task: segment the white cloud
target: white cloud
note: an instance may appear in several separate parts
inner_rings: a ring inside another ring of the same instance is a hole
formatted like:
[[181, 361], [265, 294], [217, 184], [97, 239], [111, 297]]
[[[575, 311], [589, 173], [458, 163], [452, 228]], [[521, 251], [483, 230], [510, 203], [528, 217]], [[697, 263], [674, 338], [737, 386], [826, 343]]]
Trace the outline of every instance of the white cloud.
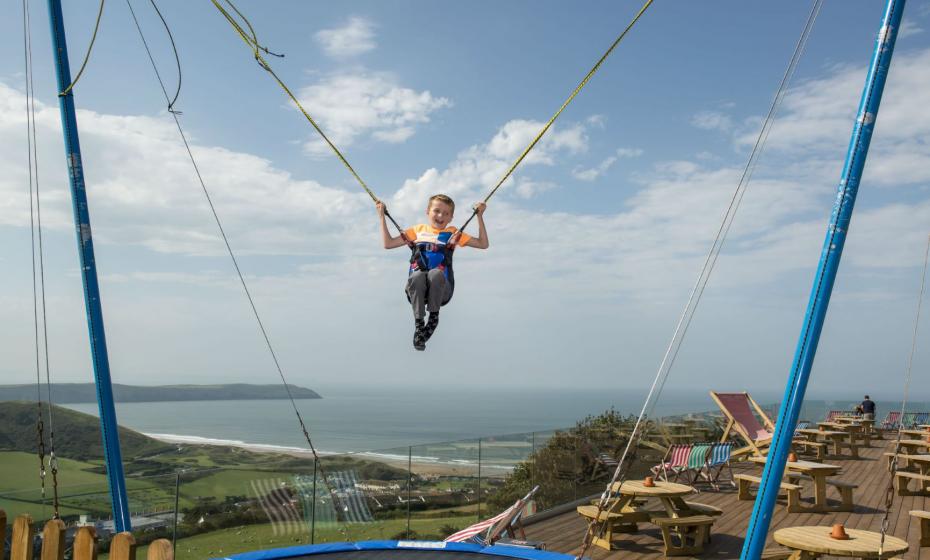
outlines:
[[[513, 120], [504, 124], [486, 144], [472, 146], [462, 151], [445, 171], [441, 172], [434, 168], [428, 169], [415, 179], [408, 179], [393, 197], [392, 205], [405, 210], [418, 212], [426, 199], [435, 192], [442, 192], [454, 197], [476, 200], [496, 184], [511, 165], [535, 137], [545, 123], [535, 121]], [[583, 125], [575, 124], [562, 127], [553, 126], [523, 161], [516, 174], [520, 175], [529, 167], [536, 165], [553, 166], [559, 156], [577, 154], [586, 150], [588, 141]], [[525, 198], [554, 187], [548, 182], [538, 182], [523, 178], [527, 182], [516, 195]], [[500, 189], [506, 191], [512, 188], [515, 177], [511, 176]], [[500, 194], [494, 204], [500, 204]]]
[[[224, 250], [190, 162], [171, 122], [143, 116], [112, 116], [81, 109], [78, 113], [95, 238], [101, 243], [143, 246], [162, 253], [221, 254]], [[236, 249], [245, 252], [312, 254], [350, 229], [345, 219], [368, 206], [363, 194], [327, 187], [314, 181], [297, 180], [258, 157], [220, 147], [192, 145], [202, 174]], [[24, 115], [21, 109], [23, 94], [0, 84], [0, 225], [24, 226], [29, 223], [25, 164], [19, 157]], [[64, 165], [56, 165], [61, 159], [61, 138], [58, 108], [38, 103], [36, 118], [42, 182], [43, 221], [46, 227], [63, 230], [73, 228]]]
[[[842, 161], [850, 138], [866, 71], [864, 67], [841, 66], [822, 78], [804, 83], [789, 90], [765, 147], [768, 161], [796, 168], [804, 162]], [[930, 125], [930, 73], [925, 71], [930, 65], [930, 50], [899, 53], [892, 64], [872, 140], [864, 181], [883, 186], [922, 184], [930, 180], [930, 151], [925, 141]], [[746, 133], [736, 133], [737, 146], [745, 148], [755, 143], [758, 126], [749, 126]], [[830, 172], [834, 181], [839, 177], [840, 165], [835, 163]]]
[[621, 158], [635, 158], [642, 155], [643, 150], [638, 148], [618, 148], [613, 155], [609, 156], [603, 160], [596, 167], [585, 169], [578, 167], [572, 170], [572, 175], [577, 179], [584, 181], [593, 181], [602, 176]]
[[725, 132], [730, 130], [733, 124], [730, 116], [720, 112], [714, 111], [702, 111], [693, 116], [691, 121], [692, 125], [698, 128], [708, 130], [716, 130]]
[[[492, 139], [487, 147], [489, 155], [500, 158], [514, 159], [520, 155], [534, 138], [538, 135], [544, 124], [536, 121], [518, 120], [512, 120], [505, 124]], [[552, 153], [559, 150], [565, 149], [572, 153], [577, 153], [583, 151], [587, 148], [587, 138], [583, 127], [577, 125], [564, 128], [558, 131], [550, 130], [533, 150], [528, 154], [524, 163], [541, 163], [549, 165], [553, 164]]]
[[898, 33], [897, 38], [901, 39], [923, 33], [924, 29], [911, 19], [904, 19]]
[[639, 148], [618, 148], [616, 151], [617, 156], [621, 158], [634, 158], [639, 157], [645, 152]]
[[[418, 91], [401, 86], [395, 76], [385, 73], [359, 71], [355, 73], [341, 73], [328, 76], [318, 83], [301, 89], [298, 95], [299, 100], [318, 121], [326, 134], [338, 147], [349, 146], [359, 137], [370, 135], [374, 140], [390, 143], [400, 143], [410, 138], [415, 132], [416, 125], [428, 123], [433, 112], [453, 105], [448, 98], [435, 96], [429, 91]], [[304, 145], [308, 152], [318, 155], [326, 153], [330, 150], [320, 138], [314, 136]]]
[[528, 180], [518, 180], [514, 190], [517, 197], [524, 199], [529, 199], [543, 192], [557, 188], [557, 183], [541, 181], [543, 182]]
[[[587, 370], [615, 373], [622, 358], [625, 374], [640, 377], [656, 365], [742, 171], [741, 163], [708, 158], [666, 161], [636, 175], [629, 197], [615, 207], [588, 213], [533, 209], [521, 199], [557, 186], [533, 174], [571, 168], [588, 148], [587, 123], [554, 127], [492, 203], [487, 214], [491, 251], [463, 253], [456, 261], [458, 280], [453, 333], [467, 333], [470, 344], [486, 349], [487, 362], [512, 366], [508, 356], [520, 356], [520, 371], [567, 370], [580, 355]], [[266, 322], [284, 338], [282, 354], [310, 370], [346, 372], [346, 357], [362, 347], [386, 367], [409, 368], [408, 309], [401, 293], [405, 264], [404, 251], [380, 251], [370, 203], [363, 195], [295, 179], [260, 157], [202, 145], [195, 147], [235, 246], [262, 259], [252, 291], [271, 313]], [[781, 352], [790, 352], [819, 251], [865, 70], [838, 68], [791, 91], [697, 315], [692, 336], [719, 337], [685, 345], [678, 368], [714, 372], [715, 383], [737, 382], [750, 366], [760, 378], [771, 371]], [[913, 305], [913, 294], [895, 291], [900, 277], [917, 278], [930, 211], [926, 188], [930, 131], [929, 52], [900, 55], [892, 70], [831, 313], [863, 314], [827, 326], [821, 351], [855, 326], [846, 345], [872, 340], [858, 332], [889, 325], [897, 318], [883, 311], [892, 305]], [[203, 255], [223, 253], [187, 162], [168, 123], [150, 118], [80, 112], [95, 229], [102, 248], [143, 246], [156, 251]], [[213, 259], [207, 271], [124, 271], [103, 279], [127, 290], [143, 282], [145, 289], [111, 295], [114, 346], [114, 357], [147, 372], [157, 364], [141, 339], [157, 339], [200, 369], [250, 373], [262, 361], [241, 356], [263, 350], [229, 324], [250, 325], [246, 310], [164, 295], [151, 286], [177, 286], [226, 295], [237, 289], [234, 282], [224, 282]], [[427, 195], [443, 191], [457, 198], [463, 209], [493, 185], [544, 123], [513, 120], [483, 141], [463, 150], [446, 167], [429, 169], [407, 180], [390, 201], [402, 225], [421, 215]], [[22, 95], [0, 84], [0, 222], [18, 228], [28, 224], [21, 163]], [[69, 235], [70, 209], [61, 167], [49, 164], [47, 220]], [[50, 162], [62, 159], [57, 109], [39, 107], [40, 160]], [[455, 363], [463, 336], [444, 331], [430, 345], [450, 358], [449, 377], [472, 366]], [[351, 124], [348, 136], [405, 134], [422, 121], [411, 119], [388, 126]], [[211, 326], [204, 317], [214, 317], [224, 331], [203, 341], [195, 335]], [[299, 255], [296, 266], [274, 268], [270, 255]], [[878, 321], [866, 313], [869, 300], [882, 302]], [[706, 348], [713, 356], [696, 366], [692, 356]], [[352, 359], [361, 372], [372, 364], [362, 356]], [[898, 187], [876, 193], [875, 184]], [[357, 328], [361, 309], [367, 328]], [[183, 350], [193, 339], [199, 348]]]
[[353, 17], [343, 26], [338, 28], [321, 30], [314, 35], [314, 39], [320, 44], [328, 55], [339, 58], [352, 57], [373, 50], [376, 46], [374, 32], [374, 26], [372, 22], [362, 17]]
[[594, 181], [608, 171], [617, 160], [617, 156], [609, 156], [594, 168], [583, 169], [577, 168], [572, 171], [572, 175], [577, 179], [585, 181]]

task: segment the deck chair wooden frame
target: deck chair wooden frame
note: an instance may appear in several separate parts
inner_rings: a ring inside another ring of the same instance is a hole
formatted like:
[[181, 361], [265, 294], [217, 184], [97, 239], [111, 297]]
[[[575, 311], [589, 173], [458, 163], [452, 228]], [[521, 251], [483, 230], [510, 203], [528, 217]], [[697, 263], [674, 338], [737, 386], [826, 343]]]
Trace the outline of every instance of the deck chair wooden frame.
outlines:
[[766, 438], [753, 438], [717, 395], [722, 394], [711, 390], [710, 395], [727, 419], [720, 441], [722, 443], [727, 442], [731, 433], [737, 433], [748, 445], [744, 447], [732, 450], [731, 456], [739, 456], [751, 453], [760, 456], [766, 455], [763, 449], [770, 445], [775, 426], [764, 410], [747, 392], [729, 393], [727, 394], [739, 394], [744, 396], [762, 421], [764, 427], [771, 434]]

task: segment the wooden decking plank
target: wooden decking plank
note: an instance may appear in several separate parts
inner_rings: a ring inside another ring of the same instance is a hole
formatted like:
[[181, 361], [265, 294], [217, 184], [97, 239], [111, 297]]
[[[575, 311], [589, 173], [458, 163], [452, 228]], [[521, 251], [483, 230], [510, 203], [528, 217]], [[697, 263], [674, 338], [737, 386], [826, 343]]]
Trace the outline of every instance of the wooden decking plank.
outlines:
[[[827, 460], [844, 468], [838, 478], [859, 485], [854, 494], [856, 509], [852, 512], [788, 514], [783, 501], [779, 501], [773, 516], [768, 543], [772, 547], [771, 534], [778, 528], [802, 525], [828, 525], [839, 521], [849, 527], [876, 531], [880, 530], [887, 477], [883, 453], [891, 449], [893, 440], [874, 441], [871, 448], [861, 448], [860, 459], [854, 460], [847, 456]], [[750, 501], [737, 501], [735, 489], [717, 492], [709, 490], [691, 496], [687, 499], [724, 509], [724, 513], [718, 517], [712, 531], [712, 540], [701, 557], [708, 558], [734, 558], [739, 556], [748, 522], [754, 503]], [[527, 538], [545, 541], [549, 550], [573, 554], [579, 554], [586, 525], [575, 512], [570, 512], [527, 528]], [[593, 560], [640, 560], [661, 558], [663, 549], [660, 532], [656, 527], [643, 522], [640, 533], [624, 534], [616, 539], [620, 549], [608, 551], [592, 546], [587, 553]], [[912, 550], [904, 557], [909, 559], [930, 558], [930, 553], [919, 549], [919, 525], [911, 522], [909, 511], [913, 509], [929, 509], [928, 498], [919, 496], [895, 496], [894, 511], [888, 532], [909, 542]], [[746, 464], [734, 464], [734, 474], [741, 472], [757, 474], [758, 469]], [[810, 498], [811, 493], [809, 484], [805, 484], [806, 495]]]

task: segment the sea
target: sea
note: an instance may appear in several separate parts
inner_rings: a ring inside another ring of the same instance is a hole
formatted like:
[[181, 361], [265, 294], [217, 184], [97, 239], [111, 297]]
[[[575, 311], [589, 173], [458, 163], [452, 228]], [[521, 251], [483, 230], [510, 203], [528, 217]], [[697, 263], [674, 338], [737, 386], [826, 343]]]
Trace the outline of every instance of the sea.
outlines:
[[[325, 453], [351, 453], [368, 452], [407, 456], [407, 447], [535, 432], [543, 433], [570, 427], [586, 417], [613, 409], [623, 414], [640, 414], [647, 389], [626, 391], [580, 390], [460, 389], [328, 388], [321, 399], [299, 399], [295, 403], [318, 451]], [[287, 400], [118, 403], [116, 409], [119, 424], [156, 438], [194, 443], [240, 445], [271, 450], [306, 450], [307, 446], [291, 402]], [[656, 402], [653, 416], [660, 416], [717, 411], [706, 391], [686, 391], [667, 388]], [[819, 421], [829, 409], [851, 409], [855, 400], [839, 401], [807, 400], [800, 417]], [[764, 406], [774, 408], [781, 395], [753, 392], [754, 398]], [[95, 415], [99, 412], [96, 404], [68, 404], [68, 408]], [[900, 403], [878, 401], [879, 419], [888, 411], [899, 408]]]

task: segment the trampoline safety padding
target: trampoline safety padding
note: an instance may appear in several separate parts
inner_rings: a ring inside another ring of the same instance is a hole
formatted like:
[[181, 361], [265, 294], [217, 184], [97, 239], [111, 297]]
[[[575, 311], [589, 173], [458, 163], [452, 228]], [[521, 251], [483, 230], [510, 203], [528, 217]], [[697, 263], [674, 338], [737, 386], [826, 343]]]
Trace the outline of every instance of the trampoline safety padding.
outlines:
[[558, 553], [506, 545], [485, 546], [469, 543], [417, 541], [364, 541], [307, 545], [243, 553], [224, 557], [223, 560], [275, 560], [284, 559], [299, 560], [320, 557], [320, 560], [340, 560], [344, 559], [365, 560], [396, 560], [402, 558], [418, 560], [481, 560], [481, 556], [518, 558], [528, 560], [574, 560], [574, 556]]

